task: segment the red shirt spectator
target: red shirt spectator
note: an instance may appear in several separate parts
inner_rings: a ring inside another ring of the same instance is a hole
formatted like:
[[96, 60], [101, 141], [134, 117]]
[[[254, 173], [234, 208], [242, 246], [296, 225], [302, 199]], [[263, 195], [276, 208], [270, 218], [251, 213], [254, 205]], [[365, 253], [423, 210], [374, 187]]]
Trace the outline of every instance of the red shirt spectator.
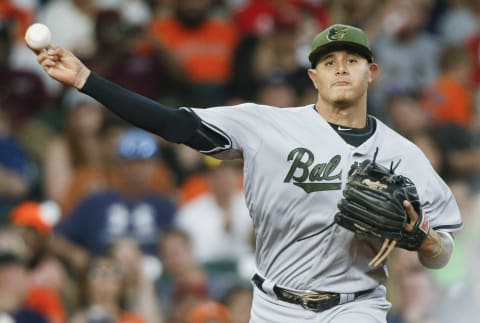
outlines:
[[467, 46], [470, 51], [472, 55], [473, 60], [472, 75], [472, 79], [476, 87], [480, 87], [480, 33], [478, 34], [467, 42]]
[[303, 10], [313, 17], [319, 24], [319, 29], [321, 29], [329, 24], [328, 12], [326, 6], [303, 0], [282, 0], [278, 1], [266, 0], [252, 0], [242, 7], [235, 13], [234, 18], [235, 22], [242, 33], [252, 35], [263, 35], [268, 34], [274, 31], [278, 23], [286, 26], [291, 25], [295, 25], [302, 20]]

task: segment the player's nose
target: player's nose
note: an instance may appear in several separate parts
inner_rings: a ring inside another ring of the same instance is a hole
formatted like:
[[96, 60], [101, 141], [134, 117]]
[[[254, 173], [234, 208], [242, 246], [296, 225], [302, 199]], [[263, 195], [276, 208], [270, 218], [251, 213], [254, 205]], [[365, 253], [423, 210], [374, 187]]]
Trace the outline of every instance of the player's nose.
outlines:
[[343, 65], [339, 64], [336, 69], [335, 73], [336, 75], [340, 75], [347, 74], [347, 70]]

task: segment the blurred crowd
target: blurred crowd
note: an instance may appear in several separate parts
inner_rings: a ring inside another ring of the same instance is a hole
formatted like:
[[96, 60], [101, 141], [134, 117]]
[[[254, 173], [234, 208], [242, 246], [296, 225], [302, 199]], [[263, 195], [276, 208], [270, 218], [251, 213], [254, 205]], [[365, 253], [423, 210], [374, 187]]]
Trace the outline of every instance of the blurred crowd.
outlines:
[[306, 74], [310, 41], [317, 32], [332, 23], [346, 23], [366, 29], [380, 72], [370, 89], [368, 111], [417, 144], [452, 189], [461, 208], [465, 229], [455, 236], [456, 250], [448, 267], [433, 272], [422, 268], [413, 252], [397, 250], [389, 261], [389, 300], [393, 303], [389, 323], [477, 323], [480, 305], [479, 261], [480, 194], [480, 0], [47, 0], [0, 0], [0, 322], [101, 323], [248, 323], [252, 287], [248, 280], [254, 271], [254, 236], [242, 190], [242, 166], [240, 161], [222, 162], [202, 155], [185, 146], [172, 144], [123, 122], [92, 99], [74, 90], [62, 87], [43, 72], [22, 39], [26, 28], [33, 22], [45, 23], [52, 31], [52, 42], [71, 50], [95, 72], [127, 88], [172, 107], [208, 107], [251, 101], [283, 108], [315, 103], [317, 95]]

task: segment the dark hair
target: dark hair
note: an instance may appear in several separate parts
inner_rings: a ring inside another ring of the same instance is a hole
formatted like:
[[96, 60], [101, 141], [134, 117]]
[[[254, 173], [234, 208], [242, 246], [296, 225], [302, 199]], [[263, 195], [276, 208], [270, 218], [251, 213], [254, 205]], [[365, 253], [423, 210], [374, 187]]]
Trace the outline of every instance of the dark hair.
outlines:
[[[79, 305], [84, 309], [91, 305], [89, 297], [90, 289], [88, 286], [89, 279], [91, 278], [92, 273], [92, 269], [94, 269], [98, 262], [106, 260], [107, 262], [111, 262], [114, 266], [118, 266], [119, 270], [121, 270], [116, 260], [109, 256], [105, 255], [100, 255], [90, 259], [86, 270], [82, 274], [80, 278], [80, 288], [78, 289], [79, 301]], [[125, 280], [123, 274], [120, 279], [120, 283], [121, 285], [119, 298], [117, 299], [118, 305], [120, 309], [125, 310], [127, 306], [127, 300]]]

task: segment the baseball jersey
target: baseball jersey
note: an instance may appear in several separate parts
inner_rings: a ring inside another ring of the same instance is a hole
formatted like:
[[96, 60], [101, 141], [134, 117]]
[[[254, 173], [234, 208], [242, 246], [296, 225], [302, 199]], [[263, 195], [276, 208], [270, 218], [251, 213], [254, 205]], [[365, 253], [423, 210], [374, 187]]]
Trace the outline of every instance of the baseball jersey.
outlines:
[[381, 242], [358, 236], [335, 224], [334, 217], [351, 166], [366, 159], [371, 159], [378, 147], [377, 162], [386, 167], [401, 160], [395, 172], [407, 176], [416, 184], [424, 212], [435, 230], [455, 231], [463, 227], [457, 204], [449, 188], [433, 169], [427, 158], [419, 148], [378, 120], [375, 133], [359, 147], [353, 147], [345, 142], [341, 137], [315, 109], [313, 105], [293, 108], [278, 108], [248, 103], [236, 106], [201, 109], [189, 109], [201, 119], [203, 124], [227, 138], [228, 144], [203, 153], [210, 153], [221, 159], [244, 158], [244, 186], [246, 202], [254, 225], [256, 240], [256, 262], [258, 273], [279, 285], [291, 289], [325, 291], [346, 293], [374, 288], [385, 281], [387, 274], [385, 267], [372, 268], [368, 264], [380, 248]]

